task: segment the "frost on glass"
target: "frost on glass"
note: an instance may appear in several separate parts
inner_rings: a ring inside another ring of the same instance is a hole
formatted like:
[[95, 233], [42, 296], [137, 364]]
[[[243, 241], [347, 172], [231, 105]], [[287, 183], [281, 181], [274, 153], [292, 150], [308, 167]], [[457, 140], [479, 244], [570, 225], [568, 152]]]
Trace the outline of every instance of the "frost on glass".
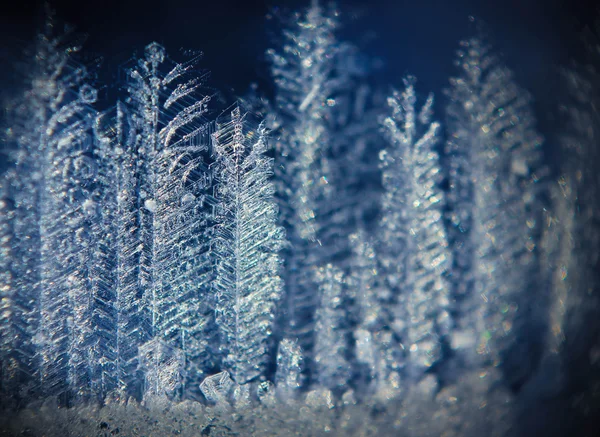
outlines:
[[264, 375], [274, 327], [275, 307], [280, 299], [283, 286], [281, 277], [279, 252], [284, 238], [283, 228], [277, 225], [277, 206], [274, 199], [274, 186], [270, 179], [272, 172], [272, 159], [267, 157], [266, 133], [262, 125], [253, 125], [248, 115], [242, 113], [237, 105], [230, 113], [217, 120], [215, 131], [213, 135], [214, 173], [216, 181], [215, 198], [215, 232], [212, 244], [217, 264], [213, 286], [216, 299], [215, 310], [217, 323], [221, 338], [221, 349], [224, 355], [224, 365], [238, 384], [246, 383]]
[[[474, 358], [478, 356], [485, 361], [503, 362], [503, 367], [513, 374], [515, 383], [525, 377], [534, 368], [539, 348], [535, 339], [543, 330], [543, 311], [546, 298], [540, 285], [539, 266], [539, 241], [542, 206], [541, 198], [545, 185], [546, 170], [541, 162], [541, 138], [536, 129], [529, 95], [515, 84], [512, 73], [493, 53], [489, 45], [481, 39], [473, 38], [462, 43], [456, 63], [460, 75], [451, 79], [447, 95], [450, 100], [447, 110], [448, 139], [446, 148], [450, 188], [448, 195], [451, 225], [449, 231], [454, 253], [453, 289], [457, 302], [457, 331], [453, 337], [454, 346]], [[527, 338], [516, 338], [527, 331]]]

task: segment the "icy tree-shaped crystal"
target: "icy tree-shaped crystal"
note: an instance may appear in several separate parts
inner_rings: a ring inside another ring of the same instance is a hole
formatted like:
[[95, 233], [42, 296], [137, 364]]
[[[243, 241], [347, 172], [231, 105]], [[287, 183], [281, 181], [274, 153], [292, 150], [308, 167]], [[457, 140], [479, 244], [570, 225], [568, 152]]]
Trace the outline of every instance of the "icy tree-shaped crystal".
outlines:
[[[71, 55], [77, 48], [52, 35], [52, 22], [48, 21], [46, 33], [39, 36], [35, 49], [35, 59], [27, 90], [14, 115], [17, 121], [11, 128], [12, 140], [16, 143], [15, 170], [20, 177], [12, 182], [11, 204], [14, 208], [12, 256], [21, 271], [11, 324], [18, 324], [17, 318], [26, 318], [31, 325], [19, 334], [22, 353], [29, 354], [33, 349], [26, 344], [36, 345], [37, 378], [45, 395], [59, 395], [64, 402], [73, 397], [88, 397], [96, 394], [94, 386], [94, 370], [90, 364], [94, 359], [94, 345], [98, 344], [97, 321], [93, 316], [100, 305], [96, 298], [104, 292], [102, 278], [105, 272], [97, 260], [103, 255], [98, 248], [98, 235], [103, 232], [96, 202], [99, 189], [92, 128], [96, 113], [90, 106], [96, 99], [96, 90], [85, 83], [86, 73], [84, 68], [73, 63]], [[37, 317], [32, 314], [34, 308], [39, 311]]]
[[452, 80], [447, 95], [450, 100], [447, 110], [448, 140], [446, 148], [450, 170], [448, 199], [452, 224], [450, 236], [454, 248], [453, 285], [457, 301], [458, 329], [475, 335], [470, 341], [463, 335], [454, 337], [454, 345], [468, 351], [476, 350], [481, 356], [504, 361], [505, 367], [518, 366], [514, 375], [518, 378], [530, 371], [535, 359], [535, 336], [522, 328], [526, 324], [536, 332], [543, 332], [538, 325], [541, 319], [529, 301], [539, 305], [545, 300], [539, 289], [539, 271], [536, 258], [542, 208], [539, 193], [545, 173], [540, 154], [542, 139], [535, 129], [529, 95], [514, 83], [511, 72], [490, 52], [490, 47], [478, 38], [462, 42], [456, 63], [461, 74]]
[[542, 238], [540, 242], [541, 254], [541, 267], [548, 272], [547, 281], [551, 295], [548, 310], [548, 332], [545, 351], [546, 355], [556, 355], [562, 352], [565, 336], [567, 305], [571, 298], [571, 290], [576, 290], [580, 287], [573, 287], [572, 278], [566, 279], [574, 268], [575, 251], [576, 198], [574, 183], [567, 174], [563, 174], [556, 183], [550, 186], [551, 208], [547, 212], [543, 223]]
[[100, 115], [96, 122], [97, 154], [99, 158], [99, 177], [104, 181], [104, 189], [102, 198], [106, 235], [111, 239], [110, 256], [106, 261], [113, 267], [104, 281], [112, 281], [112, 293], [104, 299], [104, 313], [105, 341], [111, 344], [114, 349], [111, 359], [103, 359], [99, 363], [103, 377], [103, 385], [108, 385], [107, 391], [115, 390], [122, 395], [139, 395], [140, 382], [143, 377], [138, 362], [138, 348], [147, 335], [143, 308], [138, 287], [136, 266], [138, 262], [139, 244], [136, 238], [138, 210], [135, 200], [137, 187], [134, 170], [134, 155], [131, 150], [135, 133], [130, 116], [125, 106], [119, 102], [115, 108]]
[[378, 236], [380, 240], [378, 255], [390, 289], [397, 295], [394, 312], [394, 328], [401, 338], [408, 352], [406, 372], [416, 377], [440, 357], [441, 349], [440, 337], [447, 333], [449, 317], [448, 312], [450, 288], [445, 275], [452, 261], [442, 217], [444, 202], [443, 193], [439, 186], [441, 176], [439, 158], [435, 150], [438, 139], [439, 123], [430, 122], [433, 99], [431, 94], [419, 113], [416, 109], [416, 99], [413, 77], [404, 80], [405, 88], [403, 93], [395, 92], [388, 100], [391, 114], [382, 122], [388, 135], [390, 145], [380, 153], [384, 192], [382, 206], [381, 232]]
[[320, 294], [320, 305], [317, 311], [315, 330], [316, 339], [314, 353], [316, 380], [321, 386], [336, 390], [345, 389], [351, 377], [351, 367], [348, 361], [350, 336], [348, 312], [349, 301], [346, 294], [343, 272], [331, 264], [317, 270], [316, 277]]
[[[58, 110], [49, 120], [46, 129], [46, 157], [44, 176], [44, 196], [40, 205], [42, 213], [40, 222], [42, 291], [41, 302], [42, 363], [44, 388], [53, 392], [66, 382], [76, 396], [86, 394], [94, 378], [90, 364], [92, 359], [91, 348], [97, 333], [92, 316], [96, 305], [95, 296], [102, 292], [102, 270], [96, 261], [101, 254], [97, 249], [97, 237], [100, 233], [98, 212], [93, 190], [96, 184], [97, 164], [92, 155], [93, 139], [91, 127], [95, 115], [87, 109], [88, 98], [83, 91], [58, 102]], [[78, 76], [82, 73], [75, 70], [66, 74]], [[64, 96], [71, 94], [65, 89]]]
[[135, 311], [141, 310], [130, 321], [136, 324], [137, 343], [141, 344], [152, 337], [161, 339], [182, 350], [186, 356], [191, 387], [196, 386], [203, 371], [213, 366], [208, 355], [208, 349], [214, 330], [210, 329], [211, 315], [207, 293], [210, 276], [210, 262], [208, 258], [207, 218], [211, 210], [206, 199], [211, 180], [203, 155], [207, 152], [209, 140], [208, 124], [204, 117], [210, 97], [200, 94], [201, 78], [195, 71], [195, 58], [183, 65], [170, 62], [160, 44], [152, 43], [146, 47], [145, 54], [130, 71], [129, 92], [133, 126], [135, 130], [134, 142], [125, 149], [125, 159], [132, 165], [125, 176], [123, 190], [117, 198], [125, 210], [132, 213], [123, 225], [131, 231], [121, 235], [127, 248], [122, 271], [124, 277], [121, 281], [125, 295], [135, 295], [138, 301]]
[[287, 119], [286, 130], [276, 145], [288, 181], [286, 185], [281, 187], [282, 195], [289, 197], [288, 202], [290, 211], [282, 210], [290, 216], [285, 218], [295, 226], [299, 238], [313, 241], [317, 241], [316, 209], [323, 196], [327, 183], [323, 178], [323, 164], [320, 159], [328, 145], [328, 140], [324, 117], [327, 109], [325, 102], [335, 88], [331, 76], [334, 66], [333, 57], [337, 49], [337, 45], [333, 32], [337, 25], [334, 15], [326, 15], [318, 3], [314, 1], [304, 17], [296, 16], [296, 28], [285, 32], [286, 43], [280, 53], [269, 49], [268, 54], [272, 61], [272, 71], [277, 89], [276, 102], [279, 110]]
[[598, 106], [600, 99], [600, 20], [596, 20], [594, 29], [588, 28], [582, 34], [587, 51], [585, 59], [562, 71], [562, 77], [568, 89], [568, 98], [560, 108], [562, 117], [565, 123], [559, 138], [560, 150], [559, 160], [561, 164], [558, 182], [552, 185], [552, 206], [550, 210], [545, 242], [550, 242], [542, 248], [547, 254], [552, 296], [549, 314], [549, 326], [547, 352], [560, 355], [563, 369], [582, 356], [582, 362], [586, 362], [589, 351], [596, 340], [580, 333], [589, 331], [587, 327], [596, 322], [600, 303], [598, 295], [600, 252], [600, 177], [597, 167], [600, 157], [598, 138], [600, 138], [600, 110]]
[[[42, 266], [41, 221], [46, 198], [51, 187], [47, 180], [53, 171], [59, 173], [60, 169], [53, 169], [48, 137], [54, 134], [54, 129], [49, 129], [50, 121], [67, 101], [77, 95], [77, 88], [81, 83], [83, 70], [71, 67], [69, 54], [78, 49], [52, 34], [53, 21], [49, 20], [43, 33], [39, 35], [31, 53], [32, 60], [25, 81], [25, 90], [22, 96], [10, 104], [8, 113], [11, 125], [7, 132], [7, 144], [15, 150], [11, 157], [14, 165], [3, 177], [3, 193], [8, 221], [4, 226], [6, 275], [3, 280], [2, 300], [3, 304], [2, 330], [5, 347], [1, 350], [3, 399], [15, 395], [15, 391], [20, 384], [22, 389], [29, 383], [28, 394], [39, 394], [39, 384], [45, 377], [39, 366], [46, 362], [39, 352], [39, 347], [43, 346], [45, 337], [39, 328], [40, 306], [42, 291]], [[66, 375], [61, 372], [59, 387], [54, 393], [64, 392]], [[63, 307], [68, 306], [63, 299]]]
[[335, 201], [335, 192], [328, 182], [328, 155], [331, 142], [328, 127], [331, 108], [327, 103], [346, 81], [348, 75], [337, 76], [335, 59], [340, 50], [334, 34], [337, 24], [337, 12], [325, 10], [314, 0], [305, 14], [294, 15], [289, 29], [284, 32], [285, 41], [280, 51], [268, 50], [272, 65], [271, 69], [276, 88], [276, 112], [280, 125], [275, 139], [277, 192], [281, 213], [281, 220], [286, 230], [291, 249], [285, 252], [285, 271], [286, 291], [277, 322], [287, 337], [299, 339], [300, 344], [308, 359], [312, 352], [314, 316], [318, 300], [314, 279], [311, 275], [311, 266], [324, 264], [330, 261], [329, 251], [336, 251], [336, 247], [322, 237], [331, 234], [328, 222], [335, 211], [329, 208]]
[[273, 161], [265, 155], [267, 147], [263, 125], [256, 126], [237, 106], [218, 121], [213, 135], [214, 173], [216, 181], [216, 224], [213, 248], [217, 263], [214, 285], [216, 296], [216, 318], [225, 355], [225, 366], [237, 383], [242, 384], [262, 376], [267, 363], [275, 313], [275, 305], [279, 301], [283, 283], [279, 275], [280, 267], [279, 252], [283, 237], [283, 229], [277, 226], [277, 206], [274, 199], [274, 187], [271, 181]]
[[32, 190], [32, 181], [27, 178], [18, 178], [18, 173], [11, 169], [5, 173], [0, 181], [0, 361], [0, 394], [3, 406], [20, 393], [27, 384], [34, 383], [38, 371], [34, 338], [39, 319], [37, 310], [39, 294], [36, 271], [39, 252], [37, 247], [29, 243], [29, 238], [35, 236], [35, 218], [31, 215], [34, 202], [31, 195], [25, 196], [20, 189], [26, 186]]
[[158, 255], [161, 268], [162, 294], [159, 309], [159, 327], [162, 337], [179, 347], [185, 353], [188, 372], [188, 385], [196, 384], [207, 369], [213, 366], [215, 352], [213, 306], [209, 296], [209, 285], [212, 275], [208, 235], [207, 231], [210, 213], [210, 199], [207, 192], [212, 182], [209, 170], [200, 153], [208, 149], [210, 138], [207, 130], [195, 133], [192, 139], [184, 139], [175, 146], [171, 146], [161, 154], [159, 161], [169, 168], [168, 172], [159, 176], [158, 204], [156, 213], [159, 226], [155, 243], [163, 249]]

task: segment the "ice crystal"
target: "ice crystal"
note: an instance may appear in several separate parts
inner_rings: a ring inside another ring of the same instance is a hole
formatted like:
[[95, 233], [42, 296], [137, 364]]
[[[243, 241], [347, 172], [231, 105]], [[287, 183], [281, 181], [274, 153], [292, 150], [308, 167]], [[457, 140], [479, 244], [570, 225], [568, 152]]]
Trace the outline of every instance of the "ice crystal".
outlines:
[[272, 63], [271, 70], [276, 87], [275, 105], [271, 109], [278, 121], [275, 138], [277, 194], [281, 212], [281, 220], [286, 230], [289, 246], [283, 253], [284, 259], [286, 290], [277, 323], [288, 337], [297, 338], [304, 354], [308, 372], [312, 367], [313, 358], [315, 316], [319, 301], [316, 278], [311, 270], [312, 266], [348, 259], [349, 251], [346, 229], [352, 229], [372, 212], [378, 198], [370, 181], [376, 181], [377, 167], [375, 161], [378, 136], [377, 110], [373, 102], [372, 89], [364, 83], [365, 71], [349, 67], [360, 52], [352, 45], [339, 42], [336, 36], [339, 13], [314, 1], [304, 14], [295, 14], [288, 30], [284, 32], [285, 41], [279, 50], [270, 49], [267, 53]]
[[383, 121], [391, 143], [380, 155], [382, 169], [383, 185], [385, 190], [382, 204], [383, 214], [378, 249], [378, 257], [389, 288], [395, 296], [392, 312], [397, 323], [394, 328], [408, 350], [407, 372], [410, 379], [429, 367], [441, 357], [441, 337], [449, 332], [449, 285], [446, 274], [452, 261], [442, 217], [445, 197], [439, 186], [441, 175], [439, 159], [435, 149], [438, 138], [439, 123], [430, 121], [433, 96], [429, 97], [419, 112], [415, 109], [416, 99], [413, 78], [409, 77], [404, 81], [405, 89], [402, 94], [396, 92], [387, 100], [392, 114]]
[[280, 317], [282, 327], [291, 336], [298, 337], [305, 354], [312, 350], [313, 341], [312, 330], [317, 302], [313, 279], [308, 271], [307, 267], [318, 262], [320, 243], [320, 209], [327, 200], [331, 191], [326, 175], [327, 165], [325, 156], [330, 141], [325, 118], [329, 108], [325, 102], [336, 88], [336, 82], [331, 77], [337, 45], [334, 33], [337, 23], [335, 15], [314, 2], [303, 17], [299, 13], [295, 18], [296, 24], [284, 33], [286, 40], [280, 51], [269, 50], [268, 54], [272, 61], [272, 73], [277, 88], [276, 103], [284, 123], [276, 141], [278, 194], [282, 220], [286, 228], [287, 237], [294, 250], [285, 252], [285, 276], [287, 291]]
[[[492, 52], [490, 46], [481, 39], [475, 38], [462, 42], [457, 62], [460, 72], [458, 77], [451, 79], [451, 86], [447, 93], [450, 100], [447, 110], [449, 137], [446, 148], [450, 170], [450, 187], [448, 198], [451, 211], [451, 238], [454, 249], [454, 292], [460, 308], [457, 322], [459, 330], [469, 331], [476, 336], [476, 348], [470, 351], [498, 362], [503, 361], [505, 366], [519, 366], [519, 372], [512, 372], [516, 383], [535, 367], [536, 354], [533, 346], [526, 351], [521, 349], [533, 339], [531, 331], [544, 332], [539, 326], [523, 327], [544, 320], [539, 310], [544, 307], [545, 298], [539, 289], [540, 279], [537, 259], [542, 208], [540, 200], [546, 171], [541, 162], [541, 137], [536, 131], [529, 96], [515, 84], [511, 73]], [[516, 334], [529, 331], [531, 337], [514, 342]], [[535, 301], [537, 305], [529, 305], [529, 314], [526, 301]]]
[[[597, 138], [600, 133], [600, 114], [596, 103], [600, 95], [600, 57], [597, 50], [600, 33], [600, 22], [594, 31], [587, 29], [584, 35], [588, 48], [588, 56], [585, 64], [575, 64], [560, 72], [567, 85], [568, 97], [559, 112], [566, 122], [559, 139], [560, 146], [559, 153], [561, 164], [560, 173], [550, 188], [550, 205], [546, 212], [541, 243], [542, 253], [542, 266], [547, 275], [550, 303], [548, 310], [548, 327], [542, 364], [539, 372], [527, 388], [528, 395], [535, 400], [557, 394], [575, 380], [585, 380], [598, 366], [593, 337], [578, 335], [597, 318], [593, 315], [600, 306], [597, 292], [600, 245], [600, 229], [598, 222], [600, 179], [594, 165], [598, 160]], [[574, 374], [569, 372], [569, 363], [583, 355], [585, 364]]]
[[235, 384], [227, 371], [226, 371], [210, 376], [204, 379], [200, 386], [200, 388], [206, 399], [218, 405], [226, 405], [229, 401], [233, 391]]
[[153, 339], [140, 347], [139, 352], [140, 356], [139, 360], [140, 364], [140, 368], [144, 370], [145, 380], [144, 395], [146, 399], [152, 396], [166, 396], [170, 398], [174, 398], [179, 396], [184, 383], [185, 356], [182, 351], [172, 347], [159, 339]]
[[348, 361], [349, 337], [349, 319], [347, 311], [349, 303], [342, 271], [329, 264], [318, 270], [316, 277], [319, 287], [321, 303], [317, 312], [315, 329], [319, 333], [315, 345], [315, 359], [316, 379], [321, 386], [329, 388], [333, 390], [347, 387], [351, 377], [351, 367]]
[[272, 159], [266, 157], [267, 147], [264, 128], [260, 125], [252, 126], [251, 122], [236, 106], [230, 113], [218, 120], [213, 138], [213, 152], [215, 156], [216, 200], [216, 223], [213, 247], [217, 261], [214, 288], [216, 295], [215, 310], [225, 356], [225, 365], [236, 382], [241, 384], [254, 380], [264, 374], [274, 323], [275, 306], [280, 299], [283, 284], [279, 275], [280, 261], [278, 254], [283, 240], [283, 229], [277, 225], [277, 207], [273, 197], [275, 188], [269, 179], [272, 173]]
[[276, 362], [277, 368], [275, 378], [277, 392], [283, 400], [290, 400], [295, 398], [298, 394], [299, 390], [302, 385], [302, 352], [299, 346], [294, 342], [288, 339], [284, 339], [279, 342]]
[[32, 67], [27, 96], [16, 110], [17, 120], [12, 133], [17, 146], [15, 172], [7, 175], [7, 189], [12, 192], [5, 205], [13, 216], [11, 252], [14, 262], [8, 269], [14, 299], [3, 323], [12, 333], [6, 332], [5, 342], [11, 337], [19, 344], [11, 354], [11, 378], [23, 385], [29, 383], [29, 390], [38, 393], [40, 389], [48, 395], [65, 395], [70, 388], [75, 396], [90, 396], [89, 386], [99, 377], [90, 363], [102, 352], [92, 348], [100, 334], [92, 315], [98, 306], [94, 298], [102, 293], [103, 266], [98, 262], [103, 254], [94, 244], [100, 230], [97, 225], [98, 211], [91, 206], [98, 186], [96, 162], [93, 155], [92, 125], [96, 112], [88, 105], [94, 101], [95, 93], [85, 82], [86, 70], [72, 62], [67, 49], [68, 43], [52, 35], [50, 23], [46, 32], [39, 37], [35, 49], [35, 63]]
[[562, 393], [579, 376], [565, 371], [571, 356], [584, 356], [586, 375], [600, 360], [590, 335], [576, 336], [600, 311], [596, 294], [600, 243], [595, 142], [599, 131], [597, 68], [575, 66], [563, 74], [572, 96], [562, 109], [567, 126], [560, 138], [563, 158], [557, 183], [549, 184], [529, 98], [480, 36], [463, 42], [447, 97], [447, 141], [441, 154], [442, 126], [434, 120], [432, 94], [419, 105], [413, 76], [405, 77], [402, 91], [392, 91], [385, 106], [379, 90], [367, 81], [373, 65], [351, 44], [337, 41], [339, 12], [313, 1], [306, 11], [293, 15], [280, 50], [268, 50], [275, 87], [274, 101], [260, 97], [257, 88], [213, 120], [209, 105], [218, 105], [203, 87], [206, 74], [197, 70], [197, 57], [176, 63], [162, 46], [153, 42], [126, 66], [126, 99], [102, 113], [95, 109], [98, 94], [85, 69], [74, 61], [69, 39], [53, 36], [51, 23], [37, 42], [25, 93], [13, 105], [7, 135], [11, 164], [0, 180], [0, 392], [2, 398], [0, 427], [19, 433], [54, 435], [394, 435], [508, 435], [514, 413], [526, 418], [535, 401]]
[[[139, 315], [134, 322], [139, 326], [137, 343], [152, 338], [164, 339], [185, 353], [191, 384], [197, 384], [204, 368], [212, 366], [208, 353], [210, 334], [207, 328], [212, 324], [211, 307], [207, 299], [211, 274], [208, 239], [204, 236], [207, 231], [209, 208], [202, 200], [208, 196], [211, 179], [205, 159], [209, 145], [209, 130], [205, 116], [210, 97], [201, 94], [198, 81], [201, 75], [194, 67], [196, 58], [184, 65], [169, 62], [163, 47], [155, 43], [146, 47], [145, 56], [131, 68], [129, 86], [131, 123], [136, 133], [127, 149], [133, 156], [131, 171], [134, 192], [128, 194], [126, 201], [138, 206], [131, 218], [135, 220], [127, 237], [135, 240], [131, 263], [123, 266], [131, 281], [131, 291], [142, 297]], [[181, 198], [192, 194], [196, 200], [182, 204]]]

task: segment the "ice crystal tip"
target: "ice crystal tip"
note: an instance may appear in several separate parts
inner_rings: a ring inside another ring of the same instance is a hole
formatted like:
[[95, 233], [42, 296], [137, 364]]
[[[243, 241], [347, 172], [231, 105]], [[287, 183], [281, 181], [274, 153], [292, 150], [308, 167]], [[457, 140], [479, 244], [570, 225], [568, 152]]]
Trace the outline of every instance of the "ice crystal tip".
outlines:
[[144, 51], [147, 58], [150, 62], [157, 65], [163, 62], [166, 54], [163, 46], [156, 42], [152, 42], [146, 46]]

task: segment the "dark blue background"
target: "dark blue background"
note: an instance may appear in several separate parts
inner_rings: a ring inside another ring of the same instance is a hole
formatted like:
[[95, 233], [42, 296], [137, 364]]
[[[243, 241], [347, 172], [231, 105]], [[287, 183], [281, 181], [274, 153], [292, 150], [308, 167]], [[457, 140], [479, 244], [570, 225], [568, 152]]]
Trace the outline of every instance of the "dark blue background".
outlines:
[[[546, 100], [549, 72], [555, 64], [567, 64], [570, 57], [580, 56], [577, 32], [597, 15], [592, 1], [542, 0], [412, 0], [375, 0], [367, 1], [348, 0], [339, 2], [344, 26], [341, 34], [362, 46], [370, 54], [386, 60], [386, 78], [398, 84], [401, 76], [408, 71], [418, 77], [423, 89], [437, 91], [447, 83], [447, 78], [452, 72], [452, 61], [459, 39], [469, 35], [468, 16], [474, 15], [486, 21], [491, 29], [496, 47], [502, 51], [521, 84], [532, 91], [538, 99]], [[78, 31], [87, 34], [86, 53], [102, 55], [105, 59], [102, 79], [109, 78], [119, 64], [130, 58], [133, 51], [154, 40], [164, 44], [171, 53], [180, 48], [202, 50], [205, 54], [203, 66], [212, 71], [211, 83], [216, 87], [230, 86], [242, 93], [251, 81], [265, 79], [264, 51], [270, 45], [269, 22], [265, 16], [273, 5], [294, 10], [306, 5], [309, 1], [179, 0], [164, 1], [80, 0], [58, 0], [50, 3], [60, 20], [72, 24]], [[35, 30], [43, 21], [43, 2], [36, 0], [6, 2], [2, 10], [2, 65], [6, 66], [33, 37]], [[2, 79], [9, 81], [11, 72], [3, 68]]]

